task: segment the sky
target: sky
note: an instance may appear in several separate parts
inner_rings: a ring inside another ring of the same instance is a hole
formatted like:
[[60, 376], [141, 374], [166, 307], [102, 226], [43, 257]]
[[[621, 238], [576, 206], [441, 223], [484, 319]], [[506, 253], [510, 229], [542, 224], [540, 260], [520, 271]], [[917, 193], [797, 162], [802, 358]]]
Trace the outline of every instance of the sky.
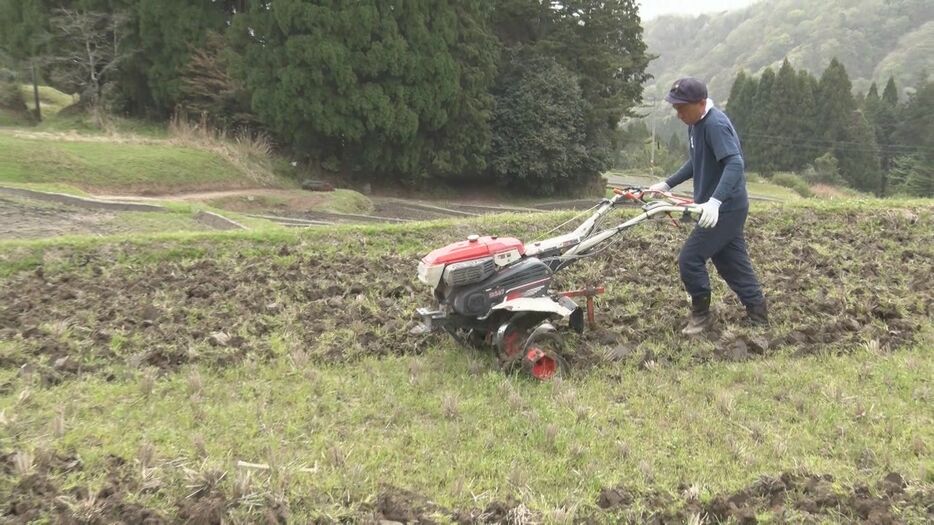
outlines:
[[758, 0], [641, 0], [639, 12], [642, 20], [648, 20], [661, 15], [672, 14], [695, 15], [712, 12], [735, 9], [747, 6]]

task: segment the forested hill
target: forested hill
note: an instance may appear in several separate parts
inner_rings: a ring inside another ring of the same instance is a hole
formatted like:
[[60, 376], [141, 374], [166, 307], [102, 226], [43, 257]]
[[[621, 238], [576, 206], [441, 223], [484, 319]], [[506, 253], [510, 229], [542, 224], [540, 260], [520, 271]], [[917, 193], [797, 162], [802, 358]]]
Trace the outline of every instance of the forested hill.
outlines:
[[901, 87], [917, 86], [923, 71], [934, 76], [934, 3], [930, 0], [763, 0], [743, 9], [695, 17], [665, 16], [646, 22], [644, 38], [650, 52], [658, 56], [647, 69], [656, 78], [647, 85], [647, 95], [661, 95], [676, 77], [691, 75], [708, 80], [712, 97], [719, 101], [725, 99], [739, 69], [757, 75], [770, 66], [777, 71], [785, 57], [797, 68], [819, 76], [834, 56], [845, 66], [856, 92], [865, 93], [873, 80], [883, 86], [891, 75]]

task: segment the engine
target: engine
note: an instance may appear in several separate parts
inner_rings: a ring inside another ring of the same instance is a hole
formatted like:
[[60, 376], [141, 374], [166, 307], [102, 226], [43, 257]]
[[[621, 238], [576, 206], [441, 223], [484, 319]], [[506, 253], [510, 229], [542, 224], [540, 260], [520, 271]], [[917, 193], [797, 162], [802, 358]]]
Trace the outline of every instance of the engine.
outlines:
[[552, 278], [552, 270], [537, 257], [525, 257], [525, 247], [518, 239], [471, 235], [467, 240], [455, 243], [429, 253], [419, 264], [418, 277], [421, 281], [433, 287], [436, 300], [454, 313], [470, 317], [481, 317], [487, 314], [493, 306], [505, 300], [521, 297], [545, 296]]

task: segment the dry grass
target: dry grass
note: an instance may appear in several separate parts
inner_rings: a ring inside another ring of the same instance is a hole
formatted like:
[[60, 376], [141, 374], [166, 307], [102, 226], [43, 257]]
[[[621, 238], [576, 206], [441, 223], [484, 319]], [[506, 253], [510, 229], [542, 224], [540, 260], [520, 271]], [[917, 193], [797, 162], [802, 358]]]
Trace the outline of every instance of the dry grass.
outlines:
[[225, 130], [217, 130], [209, 125], [204, 114], [199, 122], [191, 122], [186, 115], [176, 113], [168, 123], [169, 143], [181, 146], [193, 147], [214, 153], [231, 163], [255, 182], [261, 185], [268, 185], [274, 181], [270, 165], [270, 157], [274, 148], [270, 138], [263, 133], [241, 130], [232, 134]]
[[825, 184], [815, 184], [810, 186], [811, 191], [815, 197], [823, 199], [843, 199], [852, 198], [854, 192], [845, 190], [838, 187]]

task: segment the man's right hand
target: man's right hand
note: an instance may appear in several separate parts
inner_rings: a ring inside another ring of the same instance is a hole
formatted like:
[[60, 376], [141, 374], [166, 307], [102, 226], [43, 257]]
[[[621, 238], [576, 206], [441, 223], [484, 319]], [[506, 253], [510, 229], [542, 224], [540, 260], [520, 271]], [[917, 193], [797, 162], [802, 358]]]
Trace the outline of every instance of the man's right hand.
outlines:
[[651, 185], [648, 189], [649, 192], [668, 192], [671, 188], [665, 181]]

